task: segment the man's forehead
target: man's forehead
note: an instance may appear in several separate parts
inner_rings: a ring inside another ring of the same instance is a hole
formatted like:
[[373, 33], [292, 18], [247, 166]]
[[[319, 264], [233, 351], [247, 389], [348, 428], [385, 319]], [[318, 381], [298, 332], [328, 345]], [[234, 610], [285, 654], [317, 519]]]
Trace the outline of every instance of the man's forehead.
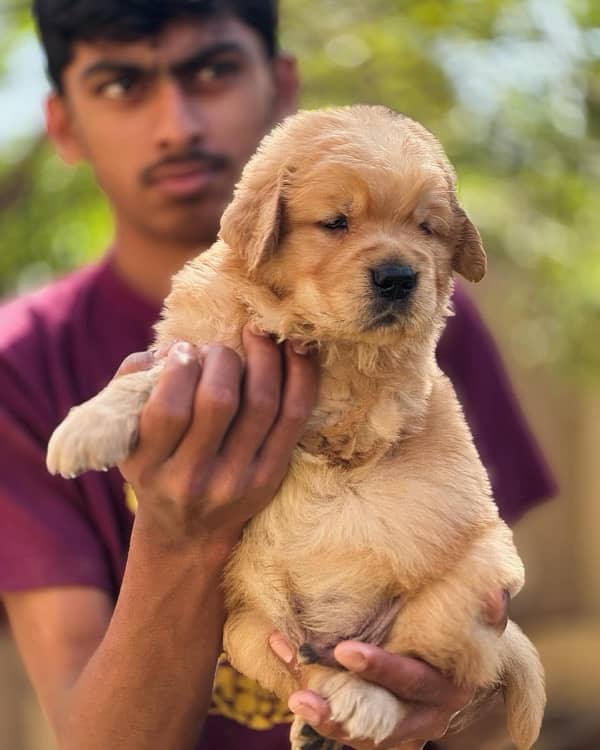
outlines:
[[208, 18], [204, 20], [187, 20], [175, 21], [166, 26], [159, 34], [133, 41], [116, 41], [105, 39], [100, 39], [89, 42], [80, 41], [75, 44], [71, 66], [81, 70], [101, 60], [118, 60], [149, 68], [170, 66], [214, 45], [231, 42], [250, 53], [260, 48], [260, 41], [255, 33], [236, 18], [226, 16]]

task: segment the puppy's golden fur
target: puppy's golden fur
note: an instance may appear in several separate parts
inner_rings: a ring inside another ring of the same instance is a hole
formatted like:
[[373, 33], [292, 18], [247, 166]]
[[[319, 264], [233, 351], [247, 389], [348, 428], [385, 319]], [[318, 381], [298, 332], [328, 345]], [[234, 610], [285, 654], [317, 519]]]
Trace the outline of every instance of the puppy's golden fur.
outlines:
[[[500, 587], [514, 596], [523, 584], [523, 571], [508, 529], [498, 516], [488, 483], [451, 384], [437, 367], [434, 350], [448, 312], [453, 270], [476, 282], [485, 274], [485, 256], [478, 233], [456, 200], [454, 172], [436, 139], [416, 122], [380, 107], [356, 107], [297, 114], [267, 137], [246, 169], [222, 221], [219, 241], [178, 273], [157, 329], [156, 347], [181, 339], [195, 343], [220, 342], [241, 352], [240, 331], [248, 321], [281, 339], [298, 339], [318, 345], [323, 372], [320, 400], [277, 497], [247, 527], [225, 573], [228, 614], [223, 643], [233, 666], [285, 698], [298, 686], [268, 648], [269, 633], [278, 628], [317, 660], [302, 666], [304, 682], [329, 700], [333, 719], [342, 723], [348, 736], [383, 741], [403, 717], [406, 709], [386, 690], [318, 661], [321, 655], [344, 638], [364, 638], [393, 652], [415, 654], [465, 684], [482, 687], [503, 684], [511, 736], [520, 750], [531, 747], [538, 734], [545, 700], [541, 666], [532, 645], [512, 622], [501, 636], [481, 615], [486, 594]], [[113, 464], [127, 455], [136, 439], [139, 414], [161, 366], [117, 379], [92, 401], [74, 410], [51, 439], [48, 462], [51, 471], [68, 475]], [[402, 303], [383, 295], [373, 282], [373, 270], [384, 264], [406, 265], [418, 273], [416, 287]], [[306, 743], [297, 720], [291, 730], [294, 749]]]

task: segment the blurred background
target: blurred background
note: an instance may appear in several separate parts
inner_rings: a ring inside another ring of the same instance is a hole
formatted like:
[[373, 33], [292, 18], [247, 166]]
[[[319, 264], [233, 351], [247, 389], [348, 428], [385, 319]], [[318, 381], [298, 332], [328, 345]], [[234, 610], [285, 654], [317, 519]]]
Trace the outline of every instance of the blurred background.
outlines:
[[[490, 259], [490, 274], [473, 293], [500, 347], [525, 412], [560, 483], [560, 496], [529, 513], [516, 527], [516, 539], [528, 573], [527, 587], [514, 604], [513, 614], [538, 645], [547, 669], [550, 702], [540, 750], [599, 750], [600, 741], [600, 387], [600, 2], [593, 0], [282, 0], [282, 45], [299, 56], [303, 82], [303, 107], [356, 102], [382, 103], [419, 119], [439, 137], [458, 170], [461, 200], [481, 230]], [[72, 170], [61, 165], [43, 138], [42, 100], [47, 85], [26, 2], [0, 0], [0, 297], [23, 292], [101, 253], [110, 237], [110, 216], [86, 169]], [[22, 673], [7, 633], [0, 628], [0, 750], [52, 750], [52, 742]], [[498, 746], [482, 740], [467, 747], [483, 750]]]

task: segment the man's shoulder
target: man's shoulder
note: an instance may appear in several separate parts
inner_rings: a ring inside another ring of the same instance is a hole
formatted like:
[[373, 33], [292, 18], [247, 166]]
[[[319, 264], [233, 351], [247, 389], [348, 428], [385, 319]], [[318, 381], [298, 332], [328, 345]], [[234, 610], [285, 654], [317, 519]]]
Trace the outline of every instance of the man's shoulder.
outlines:
[[103, 270], [103, 264], [96, 263], [81, 268], [53, 281], [39, 289], [7, 300], [0, 304], [0, 355], [5, 356], [12, 351], [16, 352], [31, 345], [37, 345], [42, 338], [47, 343], [66, 326], [77, 321], [80, 305], [92, 293]]

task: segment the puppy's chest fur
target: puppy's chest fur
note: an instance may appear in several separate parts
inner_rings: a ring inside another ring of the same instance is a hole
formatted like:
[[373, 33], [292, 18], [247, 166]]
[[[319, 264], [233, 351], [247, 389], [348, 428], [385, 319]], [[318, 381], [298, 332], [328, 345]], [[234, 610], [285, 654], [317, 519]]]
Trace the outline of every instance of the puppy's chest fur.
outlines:
[[[348, 469], [359, 469], [370, 465], [383, 457], [402, 439], [413, 433], [422, 422], [421, 413], [427, 387], [423, 382], [413, 383], [401, 373], [388, 372], [387, 378], [358, 372], [340, 374], [333, 369], [323, 373], [319, 404], [299, 445], [308, 453], [322, 458], [332, 465]], [[406, 393], [406, 382], [411, 382], [410, 393]]]

